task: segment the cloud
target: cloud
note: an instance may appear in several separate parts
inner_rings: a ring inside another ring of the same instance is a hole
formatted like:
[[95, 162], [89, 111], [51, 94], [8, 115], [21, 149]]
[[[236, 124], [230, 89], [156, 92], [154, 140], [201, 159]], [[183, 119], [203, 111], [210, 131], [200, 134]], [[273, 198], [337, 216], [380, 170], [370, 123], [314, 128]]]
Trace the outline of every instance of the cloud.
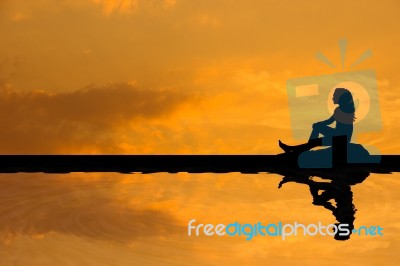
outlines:
[[137, 8], [138, 4], [138, 0], [93, 0], [93, 2], [102, 6], [103, 8], [103, 12], [105, 15], [109, 15], [114, 12], [125, 13], [130, 12]]
[[[32, 91], [22, 92], [11, 88], [0, 90], [0, 121], [4, 126], [4, 130], [0, 132], [0, 153], [68, 153], [157, 154], [183, 154], [260, 153], [273, 152], [277, 149], [276, 140], [280, 138], [288, 139], [290, 133], [288, 115], [282, 103], [286, 101], [284, 82], [286, 73], [273, 75], [254, 62], [241, 62], [235, 65], [231, 62], [223, 62], [200, 67], [195, 71], [182, 71], [175, 75], [170, 73], [156, 80], [171, 89], [141, 89], [126, 83], [112, 84], [100, 87], [93, 86], [82, 90], [53, 94], [41, 91]], [[181, 83], [174, 84], [175, 76], [184, 77]], [[156, 84], [147, 87], [160, 87]]]
[[91, 0], [96, 4], [101, 6], [103, 10], [104, 15], [108, 16], [114, 13], [125, 14], [129, 14], [137, 10], [139, 7], [144, 6], [159, 8], [160, 7], [167, 9], [172, 7], [176, 5], [176, 0], [168, 0], [158, 1], [150, 0], [152, 1], [147, 0], [143, 1], [144, 0]]
[[121, 128], [127, 128], [133, 124], [139, 127], [143, 121], [165, 118], [186, 103], [190, 101], [193, 96], [186, 93], [163, 90], [139, 89], [128, 84], [111, 84], [107, 86], [99, 87], [94, 86], [71, 92], [58, 93], [52, 94], [42, 91], [33, 91], [21, 92], [4, 86], [0, 91], [0, 121], [2, 128], [0, 135], [0, 152], [5, 153], [54, 153], [66, 151], [72, 152], [87, 151], [91, 149], [102, 152], [118, 152], [118, 135], [116, 131]]

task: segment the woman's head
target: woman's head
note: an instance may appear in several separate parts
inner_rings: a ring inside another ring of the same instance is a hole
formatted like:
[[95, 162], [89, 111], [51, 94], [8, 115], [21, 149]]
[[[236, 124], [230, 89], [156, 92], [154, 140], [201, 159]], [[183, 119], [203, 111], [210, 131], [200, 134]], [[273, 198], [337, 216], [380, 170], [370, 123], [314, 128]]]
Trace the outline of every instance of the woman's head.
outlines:
[[353, 113], [355, 112], [355, 108], [353, 99], [352, 95], [350, 91], [344, 88], [336, 88], [334, 93], [333, 96], [333, 100], [334, 104], [338, 104], [341, 110], [347, 113]]

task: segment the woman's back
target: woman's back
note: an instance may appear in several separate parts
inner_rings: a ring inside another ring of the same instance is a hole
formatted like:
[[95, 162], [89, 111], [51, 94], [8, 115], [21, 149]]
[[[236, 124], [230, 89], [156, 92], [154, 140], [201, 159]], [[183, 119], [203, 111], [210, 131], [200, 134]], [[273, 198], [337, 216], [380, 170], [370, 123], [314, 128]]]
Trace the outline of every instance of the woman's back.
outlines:
[[335, 135], [347, 135], [348, 137], [348, 141], [350, 141], [353, 132], [354, 112], [348, 113], [343, 111], [340, 107], [340, 106], [335, 109], [333, 116], [336, 122], [335, 133]]

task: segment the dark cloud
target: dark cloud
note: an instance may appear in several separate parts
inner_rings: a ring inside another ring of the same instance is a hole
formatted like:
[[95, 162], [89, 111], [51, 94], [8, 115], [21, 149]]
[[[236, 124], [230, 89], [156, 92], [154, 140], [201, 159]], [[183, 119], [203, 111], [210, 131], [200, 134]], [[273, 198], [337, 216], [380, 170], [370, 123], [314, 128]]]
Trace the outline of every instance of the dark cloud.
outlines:
[[57, 233], [116, 243], [129, 243], [145, 237], [163, 237], [185, 231], [173, 216], [168, 212], [160, 210], [142, 209], [133, 207], [129, 204], [130, 198], [119, 193], [117, 183], [118, 177], [101, 177], [91, 181], [72, 175], [17, 174], [19, 175], [0, 175], [0, 241], [7, 242], [20, 235], [31, 236], [45, 236], [51, 233]]
[[147, 121], [168, 116], [175, 110], [192, 99], [190, 95], [169, 90], [138, 89], [128, 84], [113, 84], [102, 87], [90, 87], [72, 92], [52, 94], [38, 91], [21, 92], [4, 86], [0, 91], [0, 123], [2, 128], [0, 132], [0, 153], [55, 153], [66, 150], [77, 153], [83, 147], [93, 147], [96, 151], [117, 152], [118, 137], [115, 133], [115, 129], [126, 127], [131, 123], [137, 123], [138, 127]]

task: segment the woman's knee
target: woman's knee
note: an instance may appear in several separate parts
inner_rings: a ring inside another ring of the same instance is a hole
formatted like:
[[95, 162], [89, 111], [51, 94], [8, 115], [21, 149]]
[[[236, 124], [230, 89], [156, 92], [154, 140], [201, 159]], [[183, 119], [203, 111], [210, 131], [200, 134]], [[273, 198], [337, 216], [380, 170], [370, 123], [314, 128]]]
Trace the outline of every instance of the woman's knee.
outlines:
[[319, 122], [315, 123], [312, 125], [312, 129], [316, 130], [320, 129], [322, 125], [320, 124], [322, 123], [317, 123]]

